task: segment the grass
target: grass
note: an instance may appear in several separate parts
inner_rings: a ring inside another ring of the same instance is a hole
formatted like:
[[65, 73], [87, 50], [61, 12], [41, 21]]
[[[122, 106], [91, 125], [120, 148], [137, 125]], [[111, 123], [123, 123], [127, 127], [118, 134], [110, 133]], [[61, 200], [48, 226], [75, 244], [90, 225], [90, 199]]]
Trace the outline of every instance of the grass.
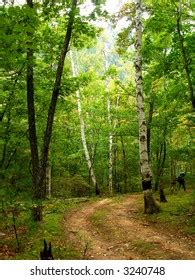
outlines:
[[178, 226], [182, 228], [183, 228], [184, 232], [185, 232], [189, 234], [194, 234], [195, 232], [195, 213], [193, 209], [194, 209], [194, 195], [190, 189], [186, 193], [182, 190], [181, 190], [175, 194], [169, 194], [167, 189], [165, 191], [168, 202], [166, 203], [162, 203], [160, 204], [161, 208], [161, 212], [160, 213], [147, 216], [140, 212], [139, 217], [146, 219], [148, 222], [164, 224], [165, 225], [170, 224], [173, 226]]
[[[1, 215], [0, 220], [2, 228], [0, 232], [5, 232], [6, 236], [3, 240], [2, 248], [6, 248], [4, 259], [39, 259], [40, 250], [43, 248], [43, 240], [44, 238], [52, 243], [53, 253], [55, 259], [80, 259], [80, 254], [71, 243], [66, 241], [66, 234], [62, 223], [64, 215], [72, 209], [80, 208], [81, 204], [71, 201], [68, 203], [61, 199], [52, 199], [46, 201], [44, 205], [44, 220], [40, 223], [36, 223], [31, 220], [29, 208], [30, 206], [30, 201], [22, 202], [17, 201], [16, 206], [19, 210], [19, 213], [16, 217], [16, 223], [20, 245], [20, 250], [16, 252], [16, 241], [14, 236], [12, 214], [10, 210], [14, 207], [11, 203], [3, 205], [6, 215]], [[168, 190], [165, 189], [168, 203], [161, 203], [162, 212], [156, 214], [147, 216], [143, 214], [143, 197], [141, 194], [137, 199], [137, 204], [140, 210], [137, 214], [137, 218], [162, 227], [165, 226], [165, 230], [172, 227], [176, 227], [181, 229], [188, 234], [195, 234], [195, 193], [188, 189], [186, 193], [181, 189], [177, 194], [171, 195]], [[105, 207], [102, 209], [98, 208], [90, 218], [90, 220], [97, 230], [104, 233], [110, 238], [112, 232], [111, 228], [106, 225], [106, 219], [110, 208]], [[152, 244], [147, 242], [136, 242], [135, 247], [142, 253], [152, 250], [151, 249]], [[122, 203], [126, 196], [117, 196], [112, 198], [113, 204]], [[85, 236], [81, 236], [79, 240], [85, 245], [89, 243]], [[91, 199], [86, 203], [92, 203], [100, 199]]]
[[133, 245], [134, 245], [135, 248], [136, 246], [136, 251], [140, 252], [139, 253], [144, 255], [145, 254], [148, 252], [149, 252], [154, 249], [155, 249], [155, 245], [154, 243], [141, 240], [136, 240], [138, 241], [134, 241]]
[[78, 207], [78, 203], [76, 204], [73, 202], [65, 204], [63, 200], [59, 199], [52, 199], [45, 202], [44, 205], [43, 221], [41, 223], [37, 223], [32, 220], [30, 216], [30, 211], [20, 211], [20, 213], [16, 219], [18, 232], [18, 237], [20, 244], [20, 250], [16, 250], [15, 239], [13, 234], [12, 223], [11, 217], [7, 217], [6, 219], [1, 217], [2, 225], [6, 233], [6, 237], [3, 242], [4, 247], [9, 247], [10, 251], [6, 255], [6, 259], [34, 259], [39, 259], [40, 250], [43, 249], [43, 240], [45, 239], [52, 243], [52, 249], [55, 259], [77, 259], [78, 255], [77, 251], [72, 248], [69, 244], [66, 244], [65, 235], [62, 223], [63, 218], [65, 214], [72, 209]]
[[95, 226], [100, 226], [104, 225], [105, 221], [108, 211], [105, 209], [100, 209], [102, 210], [97, 210], [90, 218], [92, 222]]
[[112, 225], [107, 223], [107, 217], [109, 213], [111, 210], [111, 208], [104, 206], [106, 208], [102, 209], [99, 209], [94, 212], [91, 216], [90, 219], [92, 225], [96, 231], [98, 235], [103, 236], [103, 238], [109, 242], [111, 242], [113, 238], [115, 238], [116, 233], [117, 232], [113, 231]]

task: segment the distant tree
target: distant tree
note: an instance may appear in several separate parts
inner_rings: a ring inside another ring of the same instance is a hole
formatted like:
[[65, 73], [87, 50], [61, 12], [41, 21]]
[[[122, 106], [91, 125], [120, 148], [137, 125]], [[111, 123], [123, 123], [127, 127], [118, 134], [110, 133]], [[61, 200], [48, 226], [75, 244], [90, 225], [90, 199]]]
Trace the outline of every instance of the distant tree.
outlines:
[[[81, 138], [84, 151], [85, 157], [89, 171], [89, 174], [95, 190], [96, 195], [100, 195], [100, 190], [97, 181], [95, 172], [94, 167], [91, 156], [90, 156], [86, 138], [85, 125], [85, 124], [82, 113], [81, 97], [79, 88], [76, 91], [77, 104], [78, 108], [78, 114], [80, 122], [80, 124]], [[72, 49], [70, 52], [71, 64], [73, 77], [77, 77], [78, 73], [76, 62], [74, 60], [73, 53]]]

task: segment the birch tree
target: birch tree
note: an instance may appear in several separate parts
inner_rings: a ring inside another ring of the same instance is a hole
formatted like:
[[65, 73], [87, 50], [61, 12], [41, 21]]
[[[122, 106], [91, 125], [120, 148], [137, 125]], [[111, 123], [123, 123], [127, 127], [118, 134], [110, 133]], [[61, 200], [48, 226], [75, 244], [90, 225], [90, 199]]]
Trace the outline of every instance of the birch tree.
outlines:
[[108, 122], [110, 130], [109, 135], [109, 164], [108, 162], [109, 168], [109, 176], [108, 185], [109, 193], [112, 194], [113, 194], [113, 134], [111, 130], [112, 129], [111, 112], [111, 104], [110, 99], [111, 98], [107, 97], [107, 106], [108, 118]]
[[[111, 111], [111, 103], [109, 95], [109, 83], [108, 78], [106, 78], [105, 83], [108, 96], [107, 97], [107, 112], [108, 116], [109, 132], [108, 145], [109, 143], [109, 150], [108, 167], [108, 189], [110, 194], [113, 194], [113, 137], [112, 128]], [[105, 67], [105, 71], [107, 71], [109, 66], [108, 63], [108, 53], [106, 47], [106, 45], [104, 49]]]
[[[94, 186], [96, 195], [98, 195], [100, 194], [100, 190], [97, 183], [94, 167], [91, 159], [90, 156], [87, 144], [85, 129], [85, 123], [82, 114], [82, 112], [81, 97], [79, 89], [77, 90], [76, 91], [77, 105], [78, 109], [78, 113], [80, 124], [80, 130], [82, 143], [84, 151], [85, 157], [89, 171], [89, 172], [93, 186]], [[70, 55], [72, 71], [73, 76], [76, 77], [78, 74], [78, 70], [75, 62], [73, 58], [73, 54], [72, 51], [70, 51]]]
[[[115, 130], [117, 123], [117, 119], [113, 120], [112, 121], [111, 108], [112, 104], [111, 103], [111, 99], [109, 95], [109, 82], [108, 78], [106, 78], [105, 83], [108, 96], [107, 97], [107, 112], [108, 116], [109, 132], [108, 145], [109, 143], [109, 150], [108, 169], [108, 189], [110, 194], [113, 194], [113, 166], [114, 162], [113, 155], [113, 131]], [[108, 60], [108, 50], [106, 46], [105, 46], [104, 50], [105, 66], [105, 71], [107, 71], [109, 67]], [[119, 93], [116, 100], [116, 104], [114, 106], [116, 111], [118, 109], [120, 96]]]
[[142, 80], [142, 24], [141, 19], [142, 21], [142, 9], [141, 0], [135, 0], [136, 8], [136, 15], [135, 22], [136, 26], [135, 41], [135, 64], [134, 62], [135, 70], [135, 76], [136, 92], [137, 110], [138, 114], [139, 132], [139, 146], [140, 164], [142, 180], [142, 186], [144, 194], [144, 213], [151, 214], [159, 211], [159, 207], [154, 198], [152, 192], [152, 186], [151, 182], [152, 178], [152, 173], [151, 168], [149, 162], [147, 147], [147, 128], [144, 109], [143, 87]]

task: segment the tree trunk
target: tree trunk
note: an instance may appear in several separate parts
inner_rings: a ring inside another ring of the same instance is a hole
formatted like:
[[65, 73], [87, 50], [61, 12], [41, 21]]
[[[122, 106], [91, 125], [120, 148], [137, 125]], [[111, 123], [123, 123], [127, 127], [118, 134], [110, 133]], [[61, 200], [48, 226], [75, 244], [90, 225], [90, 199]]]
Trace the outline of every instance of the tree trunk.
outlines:
[[163, 173], [166, 157], [166, 152], [167, 154], [166, 147], [166, 127], [165, 127], [163, 135], [163, 141], [164, 142], [160, 143], [160, 151], [157, 152], [157, 170], [155, 186], [155, 191], [159, 190], [160, 196], [160, 202], [167, 202], [164, 192], [163, 187], [163, 185], [161, 181], [161, 177]]
[[[113, 136], [112, 131], [110, 131], [109, 134], [109, 173], [108, 171], [109, 175], [109, 179], [108, 184], [109, 193], [112, 194], [113, 194]], [[112, 122], [111, 121], [111, 114], [110, 110], [111, 110], [110, 98], [108, 96], [107, 101], [107, 106], [108, 118], [108, 122], [110, 130], [111, 130]]]
[[147, 129], [147, 143], [148, 157], [150, 163], [150, 152], [151, 136], [151, 128], [153, 115], [154, 109], [154, 101], [153, 99], [150, 103], [148, 118]]
[[[27, 99], [28, 113], [29, 135], [30, 148], [31, 152], [32, 170], [32, 174], [34, 189], [34, 199], [39, 199], [40, 193], [38, 188], [37, 187], [37, 178], [39, 167], [38, 145], [37, 143], [36, 124], [35, 114], [34, 95], [34, 52], [32, 46], [33, 35], [31, 31], [27, 33], [29, 41], [27, 49]], [[27, 4], [29, 8], [33, 9], [33, 1], [31, 0], [27, 0]]]
[[[78, 90], [76, 90], [77, 103], [78, 109], [78, 114], [80, 122], [81, 134], [81, 138], [83, 146], [85, 156], [88, 167], [90, 178], [94, 186], [96, 195], [100, 195], [100, 190], [97, 183], [95, 172], [92, 162], [91, 158], [90, 157], [86, 139], [85, 130], [85, 125], [84, 120], [82, 114], [82, 109], [81, 102], [80, 91]], [[73, 75], [75, 78], [78, 74], [78, 72], [73, 58], [72, 51], [70, 51], [70, 55], [72, 70]]]
[[180, 47], [182, 55], [183, 61], [183, 65], [185, 70], [188, 86], [189, 93], [190, 95], [190, 99], [192, 104], [192, 108], [194, 112], [195, 110], [195, 100], [193, 84], [191, 76], [189, 64], [189, 60], [187, 54], [186, 48], [184, 45], [184, 39], [181, 30], [181, 9], [179, 8], [177, 12], [178, 17], [177, 18], [177, 31], [179, 39]]
[[113, 136], [115, 140], [114, 143], [115, 141], [115, 146], [113, 146], [113, 189], [117, 190], [117, 192], [121, 193], [121, 184], [119, 183], [120, 181], [120, 176], [118, 172], [119, 153], [118, 148], [117, 142], [118, 140], [117, 136]]
[[[166, 149], [166, 142], [165, 138], [166, 134], [166, 130], [165, 128], [164, 136], [163, 151], [163, 156], [161, 168], [161, 173], [160, 175], [164, 174], [163, 173], [165, 163], [167, 150]], [[160, 202], [167, 202], [167, 201], [164, 191], [163, 187], [163, 183], [161, 182], [160, 181], [159, 188], [160, 198]]]
[[[44, 135], [44, 142], [42, 150], [42, 154], [40, 162], [40, 166], [38, 180], [38, 189], [42, 189], [43, 185], [43, 181], [45, 176], [46, 168], [48, 157], [49, 147], [51, 139], [53, 124], [55, 111], [60, 90], [61, 82], [65, 59], [67, 54], [71, 37], [72, 33], [73, 26], [77, 3], [77, 0], [72, 0], [72, 5], [71, 10], [69, 14], [69, 18], [68, 22], [67, 29], [63, 45], [59, 59], [56, 74], [55, 82], [54, 84], [52, 96], [48, 112], [47, 123]], [[45, 190], [42, 191], [44, 195], [46, 194]]]
[[51, 166], [49, 162], [47, 164], [46, 171], [45, 182], [46, 194], [48, 198], [51, 198]]
[[[113, 131], [116, 127], [117, 123], [117, 119], [116, 118], [113, 122], [112, 120], [111, 113], [111, 102], [109, 94], [109, 89], [108, 91], [109, 83], [107, 79], [106, 82], [106, 88], [108, 92], [107, 103], [108, 122], [109, 126], [109, 136], [108, 140], [109, 146], [109, 152], [108, 167], [109, 171], [108, 172], [109, 176], [108, 183], [109, 194], [113, 194], [113, 167], [114, 163], [113, 154]], [[106, 44], [104, 49], [105, 65], [105, 71], [107, 71], [109, 66], [108, 63], [108, 52]], [[115, 108], [117, 110], [118, 108], [120, 96], [119, 94], [117, 97]], [[116, 184], [116, 179], [115, 182]]]
[[162, 168], [161, 169], [162, 161], [162, 155], [163, 147], [163, 143], [160, 143], [158, 147], [158, 149], [156, 153], [156, 160], [157, 164], [156, 175], [155, 185], [154, 190], [157, 191], [159, 187], [160, 180]]
[[[47, 122], [45, 131], [41, 157], [39, 162], [37, 139], [36, 132], [35, 109], [34, 102], [34, 91], [33, 68], [33, 48], [31, 47], [33, 38], [32, 33], [28, 32], [28, 36], [29, 40], [27, 52], [27, 95], [28, 111], [29, 133], [29, 137], [31, 153], [32, 165], [32, 173], [34, 189], [34, 198], [37, 202], [37, 206], [33, 208], [33, 218], [36, 222], [42, 220], [42, 201], [46, 196], [46, 192], [44, 184], [44, 180], [45, 176], [48, 157], [49, 146], [50, 144], [55, 111], [60, 89], [61, 81], [66, 54], [67, 54], [72, 32], [74, 20], [75, 13], [77, 4], [77, 0], [72, 0], [72, 6], [70, 11], [69, 16], [66, 33], [58, 64], [54, 86], [49, 108], [48, 113]], [[33, 0], [27, 0], [27, 5], [33, 9]]]
[[160, 200], [160, 202], [167, 202], [166, 195], [165, 197], [162, 181], [159, 185]]
[[160, 186], [160, 182], [164, 167], [166, 158], [166, 142], [164, 139], [163, 143], [160, 143], [160, 149], [157, 153], [157, 169], [156, 174], [155, 191], [157, 191], [158, 190]]
[[141, 21], [142, 17], [142, 13], [141, 0], [136, 0], [136, 23], [135, 46], [135, 73], [136, 93], [137, 109], [138, 113], [139, 127], [139, 144], [140, 162], [142, 181], [142, 186], [144, 194], [144, 213], [149, 214], [155, 213], [159, 211], [159, 207], [153, 196], [152, 191], [152, 187], [151, 180], [152, 174], [151, 169], [149, 164], [147, 146], [147, 130], [144, 109], [143, 91], [142, 78], [142, 55], [141, 51], [142, 45], [142, 25]]
[[[109, 137], [109, 193], [112, 194], [113, 194], [113, 167], [115, 163], [115, 176], [116, 174], [116, 159], [115, 162], [114, 163], [113, 152], [113, 131], [115, 130], [118, 121], [116, 117], [116, 119], [112, 121], [111, 114], [111, 104], [109, 96], [107, 99], [107, 105], [108, 119], [108, 123], [110, 128]], [[120, 97], [120, 95], [119, 93], [116, 100], [115, 109], [116, 110], [118, 110]], [[117, 150], [115, 148], [114, 152], [115, 156], [117, 154]], [[117, 183], [115, 179], [115, 181], [116, 185]], [[116, 156], [114, 157], [116, 158]], [[116, 178], [116, 176], [114, 177]], [[117, 143], [117, 140], [116, 141]]]
[[124, 175], [124, 193], [127, 193], [127, 164], [126, 153], [124, 143], [122, 135], [120, 139], [121, 139], [122, 150], [123, 158], [123, 175], [124, 173], [123, 177]]
[[[107, 103], [108, 125], [109, 123], [109, 134], [108, 141], [109, 147], [108, 170], [108, 189], [110, 194], [112, 195], [113, 193], [113, 135], [112, 128], [111, 111], [111, 103], [109, 95], [109, 89], [108, 91], [109, 86], [109, 82], [107, 78], [106, 80], [106, 88], [108, 92]], [[106, 44], [104, 49], [105, 65], [105, 71], [107, 71], [109, 66], [108, 63], [108, 56]]]

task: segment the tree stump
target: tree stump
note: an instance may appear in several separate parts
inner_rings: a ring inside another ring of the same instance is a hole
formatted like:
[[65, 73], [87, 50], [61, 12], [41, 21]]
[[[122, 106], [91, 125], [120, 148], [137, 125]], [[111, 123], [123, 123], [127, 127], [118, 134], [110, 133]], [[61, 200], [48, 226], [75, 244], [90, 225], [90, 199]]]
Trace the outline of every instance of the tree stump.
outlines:
[[43, 206], [41, 205], [36, 205], [38, 206], [34, 206], [32, 209], [32, 215], [33, 221], [39, 222], [37, 221], [42, 221], [42, 214]]
[[42, 251], [40, 251], [40, 259], [43, 260], [52, 260], [54, 259], [52, 253], [51, 242], [49, 242], [49, 246], [48, 246], [46, 241], [44, 238], [44, 247]]

